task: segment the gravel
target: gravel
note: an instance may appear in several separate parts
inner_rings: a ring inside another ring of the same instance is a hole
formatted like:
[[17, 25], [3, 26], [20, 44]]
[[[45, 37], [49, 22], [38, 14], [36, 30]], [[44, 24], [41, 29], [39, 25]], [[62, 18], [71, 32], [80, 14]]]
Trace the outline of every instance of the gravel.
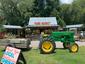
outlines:
[[[40, 41], [36, 40], [35, 41], [31, 41], [31, 45], [29, 45], [33, 48], [38, 48], [39, 46]], [[63, 44], [62, 46], [63, 43], [59, 42], [55, 42], [56, 44], [56, 48], [63, 48]], [[81, 42], [82, 41], [76, 41], [76, 43], [80, 46], [85, 46], [85, 41]], [[0, 45], [5, 44], [6, 44], [7, 40], [0, 40]], [[15, 41], [17, 41], [16, 39]]]
[[[31, 41], [31, 47], [36, 48], [38, 48], [40, 42], [38, 41]], [[59, 42], [55, 42], [56, 44], [56, 48], [63, 48], [63, 43]], [[76, 41], [76, 43], [80, 46], [85, 46], [85, 42]]]

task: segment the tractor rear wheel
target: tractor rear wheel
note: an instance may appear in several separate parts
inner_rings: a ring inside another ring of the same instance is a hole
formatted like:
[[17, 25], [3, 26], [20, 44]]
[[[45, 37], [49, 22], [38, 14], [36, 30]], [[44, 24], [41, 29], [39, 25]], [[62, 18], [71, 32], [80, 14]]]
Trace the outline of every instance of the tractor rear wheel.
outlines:
[[50, 40], [47, 39], [40, 42], [40, 52], [43, 53], [47, 54], [52, 53], [54, 52], [55, 48], [56, 47], [55, 42], [54, 42]]
[[78, 52], [79, 47], [78, 44], [74, 43], [74, 44], [70, 46], [70, 49], [69, 47], [70, 52], [74, 53]]

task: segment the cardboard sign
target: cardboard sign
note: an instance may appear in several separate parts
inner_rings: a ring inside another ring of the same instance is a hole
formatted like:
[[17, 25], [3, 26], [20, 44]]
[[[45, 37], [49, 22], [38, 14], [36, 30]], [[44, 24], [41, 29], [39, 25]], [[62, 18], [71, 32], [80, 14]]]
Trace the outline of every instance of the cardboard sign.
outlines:
[[21, 50], [19, 49], [18, 49], [11, 47], [7, 47], [5, 52], [4, 53], [3, 58], [2, 56], [1, 63], [4, 64], [16, 64]]

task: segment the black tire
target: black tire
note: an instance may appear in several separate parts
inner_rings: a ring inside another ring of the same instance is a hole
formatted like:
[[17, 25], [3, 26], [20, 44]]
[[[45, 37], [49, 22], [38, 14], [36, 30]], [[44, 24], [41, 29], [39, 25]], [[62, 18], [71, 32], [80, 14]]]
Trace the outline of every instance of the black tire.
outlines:
[[[74, 53], [78, 52], [79, 48], [78, 44], [75, 43], [71, 45], [69, 49], [70, 52], [73, 53]], [[73, 48], [74, 48], [74, 49], [73, 50]]]
[[[54, 42], [49, 39], [45, 39], [41, 41], [39, 45], [40, 53], [47, 54], [53, 53], [56, 47], [55, 42]], [[47, 46], [46, 48], [45, 46], [47, 42], [47, 45], [50, 44], [48, 47], [50, 47], [48, 51], [48, 48], [46, 51]], [[43, 47], [43, 45], [44, 45], [44, 46]]]

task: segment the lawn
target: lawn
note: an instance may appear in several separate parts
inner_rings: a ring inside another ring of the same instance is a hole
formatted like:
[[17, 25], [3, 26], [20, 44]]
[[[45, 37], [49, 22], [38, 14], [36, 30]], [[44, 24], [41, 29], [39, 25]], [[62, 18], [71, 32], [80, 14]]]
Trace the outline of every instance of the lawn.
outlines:
[[[80, 47], [79, 52], [77, 53], [69, 53], [69, 51], [67, 50], [61, 49], [57, 49], [56, 48], [55, 53], [51, 54], [40, 54], [39, 50], [37, 49], [33, 49], [29, 51], [23, 51], [24, 56], [27, 62], [27, 64], [85, 64], [85, 47]], [[0, 59], [2, 55], [2, 47], [0, 50]]]

